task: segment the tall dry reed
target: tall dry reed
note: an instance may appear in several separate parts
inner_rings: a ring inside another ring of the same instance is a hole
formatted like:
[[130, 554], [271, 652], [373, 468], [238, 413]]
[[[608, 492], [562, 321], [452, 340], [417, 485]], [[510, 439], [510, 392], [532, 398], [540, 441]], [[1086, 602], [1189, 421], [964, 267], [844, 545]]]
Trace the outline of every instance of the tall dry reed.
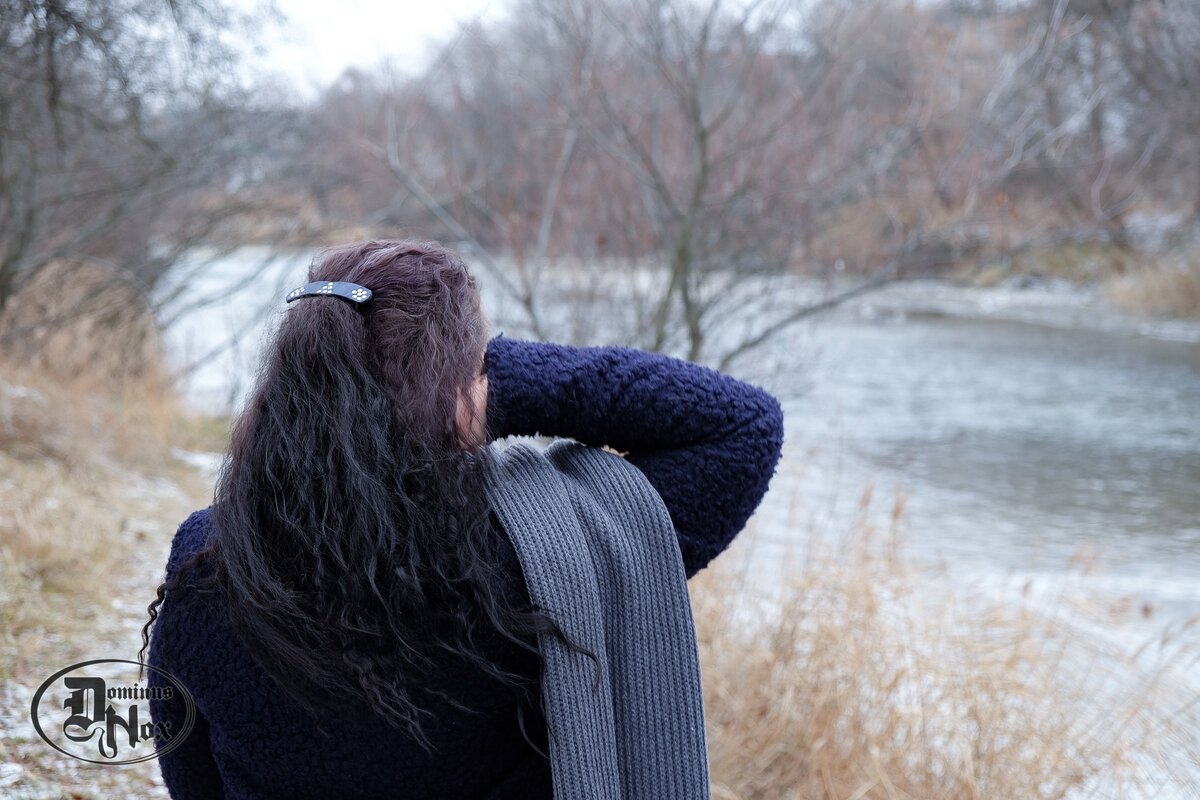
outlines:
[[1184, 318], [1200, 316], [1200, 256], [1193, 254], [1189, 259], [1140, 266], [1126, 273], [1109, 279], [1105, 285], [1105, 293], [1112, 302], [1119, 307], [1136, 312], [1163, 316]]
[[203, 488], [194, 474], [171, 456], [171, 449], [193, 426], [171, 384], [153, 319], [136, 291], [106, 281], [103, 271], [84, 268], [64, 273], [57, 264], [24, 286], [0, 319], [0, 484], [0, 609], [4, 654], [0, 661], [0, 677], [18, 674], [30, 654], [44, 650], [45, 638], [89, 622], [81, 610], [114, 595], [114, 578], [125, 579], [131, 551], [148, 529], [170, 522], [152, 519], [164, 507], [171, 516], [185, 513]]
[[849, 542], [832, 549], [811, 541], [806, 555], [788, 566], [775, 586], [748, 568], [753, 559], [731, 553], [694, 578], [691, 589], [700, 642], [715, 800], [861, 800], [865, 798], [943, 800], [1171, 797], [1200, 797], [1200, 695], [1194, 633], [1181, 626], [1165, 630], [1138, 653], [1111, 644], [1094, 626], [1113, 610], [1102, 603], [1061, 593], [985, 590], [940, 568], [919, 565], [889, 533], [862, 523]]

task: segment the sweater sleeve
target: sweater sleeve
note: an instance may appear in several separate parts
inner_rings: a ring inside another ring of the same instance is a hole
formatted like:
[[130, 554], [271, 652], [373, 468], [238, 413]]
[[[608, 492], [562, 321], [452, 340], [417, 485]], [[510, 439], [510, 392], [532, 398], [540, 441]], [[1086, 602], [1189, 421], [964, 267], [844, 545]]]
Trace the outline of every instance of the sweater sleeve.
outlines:
[[623, 453], [628, 461], [641, 469], [662, 498], [674, 523], [687, 576], [691, 578], [729, 545], [762, 500], [780, 457], [783, 438], [782, 409], [777, 399], [764, 390], [693, 362], [631, 348], [607, 346], [580, 347], [508, 338], [502, 334], [490, 340], [487, 355], [489, 433], [494, 437], [538, 434], [569, 437], [593, 446], [608, 446]]

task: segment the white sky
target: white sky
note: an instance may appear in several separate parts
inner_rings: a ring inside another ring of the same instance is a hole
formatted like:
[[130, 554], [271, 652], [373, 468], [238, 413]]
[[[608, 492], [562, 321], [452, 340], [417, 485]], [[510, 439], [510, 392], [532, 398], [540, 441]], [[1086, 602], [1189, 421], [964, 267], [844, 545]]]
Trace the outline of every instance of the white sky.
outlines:
[[[429, 43], [449, 38], [461, 22], [476, 18], [493, 19], [503, 12], [507, 0], [340, 0], [275, 0], [275, 7], [288, 18], [288, 24], [280, 30], [243, 33], [264, 51], [261, 58], [251, 59], [255, 69], [264, 69], [290, 81], [306, 95], [333, 81], [347, 66], [373, 67], [388, 59], [404, 72], [411, 72], [423, 66], [430, 53]], [[253, 7], [256, 0], [238, 0], [240, 6]]]

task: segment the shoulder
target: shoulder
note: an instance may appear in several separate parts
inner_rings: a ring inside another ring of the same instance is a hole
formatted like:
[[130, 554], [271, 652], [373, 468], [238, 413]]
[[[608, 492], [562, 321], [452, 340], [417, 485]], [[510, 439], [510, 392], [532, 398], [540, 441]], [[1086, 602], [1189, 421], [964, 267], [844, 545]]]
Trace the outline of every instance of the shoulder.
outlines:
[[179, 525], [172, 540], [165, 571], [169, 580], [178, 573], [180, 566], [196, 553], [208, 545], [212, 536], [212, 506], [194, 511]]
[[661, 496], [643, 472], [617, 452], [567, 439], [555, 442], [546, 449], [545, 458], [565, 480], [569, 491], [586, 494], [611, 514], [639, 527], [656, 524], [668, 531], [673, 531], [669, 513]]
[[492, 456], [487, 460], [489, 476], [494, 480], [535, 479], [556, 481], [560, 478], [594, 478], [606, 476], [610, 479], [633, 479], [640, 471], [615, 452], [567, 438], [558, 438], [544, 448], [522, 441], [500, 445], [494, 442], [488, 445]]
[[571, 439], [558, 439], [548, 446], [543, 453], [546, 459], [560, 472], [573, 476], [590, 472], [619, 477], [625, 477], [639, 471], [617, 453], [608, 449], [587, 444]]
[[652, 519], [663, 519], [669, 523], [669, 516], [662, 498], [642, 471], [616, 452], [566, 438], [559, 438], [543, 449], [519, 441], [503, 447], [493, 446], [488, 469], [489, 483], [497, 497], [513, 500], [521, 497], [526, 503], [564, 500], [588, 495], [603, 507], [649, 512]]

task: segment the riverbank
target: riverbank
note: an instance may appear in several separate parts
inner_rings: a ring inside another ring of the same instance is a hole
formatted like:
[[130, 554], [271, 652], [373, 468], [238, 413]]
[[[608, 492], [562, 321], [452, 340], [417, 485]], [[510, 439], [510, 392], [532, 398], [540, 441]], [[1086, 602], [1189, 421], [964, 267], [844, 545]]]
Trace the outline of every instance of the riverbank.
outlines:
[[903, 282], [888, 286], [847, 304], [841, 312], [875, 317], [882, 316], [941, 315], [961, 318], [1016, 322], [1068, 330], [1143, 337], [1173, 342], [1200, 343], [1200, 319], [1161, 317], [1130, 312], [1114, 305], [1103, 285], [1077, 283], [1065, 280], [1016, 277], [989, 287], [973, 287], [932, 280]]
[[815, 527], [828, 529], [854, 515], [858, 493], [869, 484], [882, 496], [905, 495], [915, 548], [925, 557], [944, 560], [978, 580], [1001, 584], [1013, 575], [1059, 576], [1080, 556], [1100, 560], [1108, 572], [1091, 576], [1094, 584], [1150, 604], [1156, 612], [1185, 620], [1200, 614], [1200, 593], [1195, 582], [1200, 560], [1200, 368], [1199, 323], [1177, 320], [1148, 322], [1109, 312], [1098, 295], [1061, 287], [968, 289], [927, 282], [893, 286], [799, 328], [788, 343], [790, 358], [807, 387], [784, 407], [791, 440], [808, 450], [808, 466], [795, 490]]

